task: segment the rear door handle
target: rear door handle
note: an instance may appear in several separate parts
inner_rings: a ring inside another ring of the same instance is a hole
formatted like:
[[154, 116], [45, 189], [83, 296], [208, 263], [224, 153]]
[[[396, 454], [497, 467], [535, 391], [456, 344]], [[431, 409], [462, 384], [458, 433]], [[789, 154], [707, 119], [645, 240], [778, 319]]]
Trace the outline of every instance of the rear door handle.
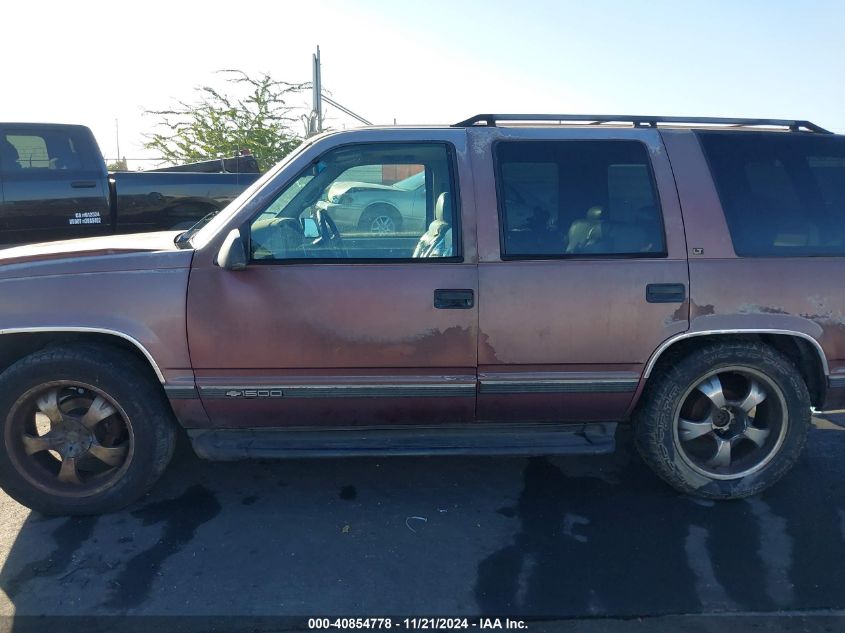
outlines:
[[70, 183], [72, 188], [96, 188], [96, 181], [74, 181]]
[[470, 289], [438, 289], [434, 291], [434, 307], [438, 309], [471, 309], [474, 305], [474, 291]]
[[646, 300], [650, 303], [682, 303], [686, 298], [686, 289], [684, 284], [666, 283], [659, 283], [655, 284], [648, 284], [646, 288]]

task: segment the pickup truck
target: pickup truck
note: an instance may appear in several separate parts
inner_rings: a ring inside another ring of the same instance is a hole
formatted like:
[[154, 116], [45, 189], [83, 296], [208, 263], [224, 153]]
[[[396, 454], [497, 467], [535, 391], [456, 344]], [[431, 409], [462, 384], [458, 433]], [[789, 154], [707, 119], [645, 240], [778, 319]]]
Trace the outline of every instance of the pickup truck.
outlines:
[[[252, 157], [207, 162], [203, 165], [168, 168], [160, 171], [108, 173], [100, 150], [90, 129], [77, 125], [30, 123], [0, 123], [0, 246], [111, 234], [187, 228], [206, 215], [221, 209], [258, 177], [257, 165]], [[201, 173], [200, 169], [207, 166], [234, 169], [236, 173]]]
[[[473, 454], [596, 454], [614, 450], [616, 427], [629, 424], [643, 460], [677, 491], [714, 500], [756, 495], [779, 479], [800, 459], [811, 424], [811, 411], [845, 406], [845, 139], [807, 121], [503, 114], [476, 116], [451, 126], [366, 128], [328, 133], [308, 140], [219, 214], [187, 231], [103, 237], [17, 247], [0, 254], [0, 486], [17, 501], [48, 514], [89, 514], [113, 510], [141, 496], [165, 469], [182, 428], [198, 455], [211, 459], [356, 455]], [[418, 194], [426, 223], [373, 227], [339, 220], [357, 214], [365, 197], [409, 174], [421, 174]]]

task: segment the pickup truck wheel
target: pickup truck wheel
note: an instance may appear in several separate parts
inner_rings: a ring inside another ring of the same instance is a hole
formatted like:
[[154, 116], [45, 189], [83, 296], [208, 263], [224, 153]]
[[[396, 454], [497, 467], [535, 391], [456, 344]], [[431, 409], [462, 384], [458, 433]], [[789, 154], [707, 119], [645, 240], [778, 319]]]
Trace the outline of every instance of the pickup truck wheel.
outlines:
[[401, 216], [395, 208], [389, 205], [383, 204], [378, 204], [368, 208], [363, 212], [359, 221], [359, 230], [375, 234], [386, 234], [395, 233], [401, 230], [402, 222]]
[[0, 375], [0, 405], [3, 443], [0, 452], [0, 486], [12, 497], [24, 505], [45, 514], [86, 515], [113, 511], [130, 503], [145, 493], [160, 476], [172, 456], [175, 440], [172, 416], [160, 387], [148, 375], [150, 370], [134, 356], [121, 350], [89, 345], [69, 345], [39, 351], [17, 362]]
[[756, 494], [779, 480], [794, 464], [802, 452], [810, 425], [810, 397], [805, 383], [793, 364], [779, 352], [761, 343], [732, 342], [711, 344], [677, 360], [650, 379], [635, 418], [635, 438], [641, 455], [660, 477], [679, 490], [700, 497], [718, 499], [740, 498]]

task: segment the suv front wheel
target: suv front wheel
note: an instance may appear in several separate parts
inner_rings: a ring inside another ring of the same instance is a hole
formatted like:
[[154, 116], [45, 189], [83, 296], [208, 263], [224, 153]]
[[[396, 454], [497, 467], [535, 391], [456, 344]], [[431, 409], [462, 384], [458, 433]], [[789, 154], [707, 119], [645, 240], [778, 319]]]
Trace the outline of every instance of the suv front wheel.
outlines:
[[810, 396], [801, 375], [787, 358], [769, 346], [754, 342], [724, 342], [710, 344], [667, 364], [650, 379], [634, 421], [637, 446], [644, 460], [666, 481], [677, 489], [696, 496], [717, 499], [740, 498], [755, 494], [775, 483], [794, 465], [804, 447], [810, 423]]
[[0, 486], [12, 497], [24, 505], [46, 514], [85, 515], [112, 511], [130, 503], [145, 493], [161, 474], [172, 456], [175, 440], [172, 416], [161, 389], [151, 377], [149, 369], [137, 358], [123, 350], [90, 345], [68, 345], [39, 351], [15, 363], [0, 375]]

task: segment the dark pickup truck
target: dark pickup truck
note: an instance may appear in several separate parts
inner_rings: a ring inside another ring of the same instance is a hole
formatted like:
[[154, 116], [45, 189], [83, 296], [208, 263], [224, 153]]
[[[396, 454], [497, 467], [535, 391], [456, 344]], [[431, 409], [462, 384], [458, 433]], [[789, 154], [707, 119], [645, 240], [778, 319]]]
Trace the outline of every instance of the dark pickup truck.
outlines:
[[[258, 177], [258, 167], [253, 157], [212, 161], [205, 164], [141, 172], [108, 172], [100, 150], [90, 129], [79, 125], [31, 123], [0, 123], [0, 246], [111, 234], [187, 228], [209, 213], [221, 209]], [[210, 167], [223, 173], [202, 173]]]

